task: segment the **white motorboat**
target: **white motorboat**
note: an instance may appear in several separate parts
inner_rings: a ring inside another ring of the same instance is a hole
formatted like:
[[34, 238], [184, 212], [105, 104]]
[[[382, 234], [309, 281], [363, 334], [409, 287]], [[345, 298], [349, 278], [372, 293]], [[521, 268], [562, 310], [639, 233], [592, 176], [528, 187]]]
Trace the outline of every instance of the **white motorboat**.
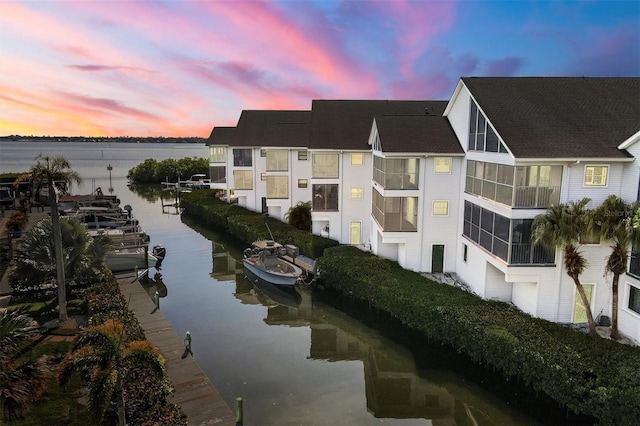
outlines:
[[243, 264], [244, 270], [248, 277], [254, 282], [259, 279], [275, 285], [288, 286], [292, 286], [296, 284], [303, 275], [302, 269], [290, 262], [282, 258], [287, 252], [287, 248], [271, 240], [262, 240], [253, 243], [252, 248], [247, 248], [244, 252]]
[[135, 248], [128, 248], [116, 249], [109, 251], [105, 254], [105, 260], [108, 267], [114, 272], [128, 271], [137, 269], [147, 269], [158, 264], [158, 258], [143, 247], [139, 247]]

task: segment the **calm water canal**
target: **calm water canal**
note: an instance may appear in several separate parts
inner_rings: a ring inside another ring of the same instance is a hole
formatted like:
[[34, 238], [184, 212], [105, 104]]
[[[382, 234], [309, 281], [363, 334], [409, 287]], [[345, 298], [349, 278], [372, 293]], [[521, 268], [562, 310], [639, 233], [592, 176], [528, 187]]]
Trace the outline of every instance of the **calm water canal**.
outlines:
[[[158, 275], [152, 271], [148, 291], [152, 294], [158, 289], [162, 296], [160, 309], [180, 337], [188, 330], [192, 335], [194, 357], [232, 408], [238, 395], [245, 400], [245, 425], [293, 424], [308, 425], [348, 425], [397, 424], [410, 425], [537, 424], [533, 420], [449, 368], [428, 368], [423, 360], [416, 360], [413, 352], [350, 316], [314, 298], [311, 292], [300, 290], [293, 294], [280, 294], [254, 288], [244, 276], [237, 262], [244, 246], [184, 219], [170, 209], [163, 212], [158, 198], [152, 194], [136, 194], [125, 185], [128, 170], [148, 158], [208, 157], [208, 150], [201, 145], [166, 144], [70, 143], [13, 142], [0, 144], [0, 172], [27, 171], [37, 154], [64, 155], [85, 180], [82, 187], [73, 189], [74, 194], [88, 193], [98, 187], [118, 195], [123, 206], [129, 204], [151, 238], [151, 245], [162, 244], [167, 248], [167, 256]], [[113, 166], [110, 177], [107, 168]], [[440, 357], [450, 357], [444, 351]]]

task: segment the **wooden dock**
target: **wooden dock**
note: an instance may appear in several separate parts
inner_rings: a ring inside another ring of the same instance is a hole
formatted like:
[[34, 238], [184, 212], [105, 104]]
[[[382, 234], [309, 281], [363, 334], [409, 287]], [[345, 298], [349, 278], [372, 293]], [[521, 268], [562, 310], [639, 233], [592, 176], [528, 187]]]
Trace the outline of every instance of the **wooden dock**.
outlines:
[[171, 398], [171, 402], [179, 405], [187, 416], [189, 425], [236, 425], [235, 415], [192, 356], [185, 356], [185, 346], [182, 338], [178, 336], [159, 310], [155, 309], [155, 304], [142, 286], [133, 272], [115, 274], [122, 293], [129, 302], [129, 308], [134, 311], [136, 316], [145, 332], [147, 340], [158, 347], [165, 358], [168, 376], [175, 390], [174, 394]]

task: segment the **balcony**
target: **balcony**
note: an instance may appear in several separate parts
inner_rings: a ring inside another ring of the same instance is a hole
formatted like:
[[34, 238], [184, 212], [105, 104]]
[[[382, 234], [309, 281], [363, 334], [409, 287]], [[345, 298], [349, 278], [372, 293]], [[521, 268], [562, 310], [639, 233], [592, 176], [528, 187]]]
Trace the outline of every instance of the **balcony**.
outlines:
[[513, 203], [513, 208], [546, 208], [553, 204], [556, 205], [560, 202], [560, 186], [547, 187], [525, 186], [521, 186], [519, 187], [515, 187], [515, 193]]
[[555, 260], [555, 255], [554, 251], [546, 249], [541, 246], [535, 246], [530, 243], [512, 243], [510, 247], [510, 265], [543, 265], [554, 264]]

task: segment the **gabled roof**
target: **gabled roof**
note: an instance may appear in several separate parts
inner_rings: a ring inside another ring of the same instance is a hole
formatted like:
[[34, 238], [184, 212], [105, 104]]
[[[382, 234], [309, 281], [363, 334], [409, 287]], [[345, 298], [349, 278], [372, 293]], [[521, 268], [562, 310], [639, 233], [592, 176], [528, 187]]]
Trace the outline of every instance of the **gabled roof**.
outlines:
[[207, 140], [206, 145], [211, 146], [213, 145], [228, 146], [232, 145], [235, 133], [236, 127], [218, 126], [220, 127], [214, 127], [208, 139]]
[[461, 80], [516, 158], [624, 158], [629, 155], [616, 147], [640, 130], [640, 78], [578, 77], [466, 77]]
[[309, 141], [309, 149], [368, 150], [372, 149], [368, 143], [373, 121], [375, 115], [401, 115], [424, 114], [427, 108], [437, 115], [442, 115], [447, 102], [435, 101], [401, 101], [379, 100], [313, 100], [312, 105], [311, 127]]
[[440, 115], [424, 114], [418, 115], [375, 115], [375, 121], [383, 152], [407, 153], [465, 154], [447, 118]]
[[234, 138], [233, 146], [272, 147], [307, 147], [309, 135], [309, 125], [311, 117], [311, 111], [288, 110], [243, 110], [237, 124]]

